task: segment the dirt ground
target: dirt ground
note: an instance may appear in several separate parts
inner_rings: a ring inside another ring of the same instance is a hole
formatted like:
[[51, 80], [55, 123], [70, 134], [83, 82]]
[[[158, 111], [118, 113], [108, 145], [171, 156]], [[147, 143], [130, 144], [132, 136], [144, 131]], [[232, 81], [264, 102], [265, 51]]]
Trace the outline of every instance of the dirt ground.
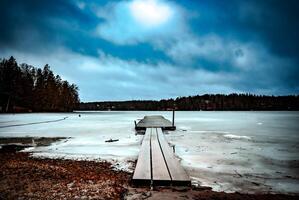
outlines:
[[126, 197], [127, 200], [137, 200], [141, 199], [154, 200], [193, 200], [191, 199], [198, 200], [285, 200], [289, 199], [292, 200], [299, 199], [298, 196], [282, 195], [264, 194], [254, 195], [235, 193], [214, 192], [209, 188], [204, 187], [202, 188], [157, 188], [152, 191], [148, 189], [136, 188], [129, 188]]
[[124, 172], [112, 170], [111, 164], [106, 162], [93, 162], [65, 160], [43, 159], [35, 159], [28, 156], [28, 153], [1, 153], [0, 162], [0, 199], [122, 199], [127, 190], [130, 175]]

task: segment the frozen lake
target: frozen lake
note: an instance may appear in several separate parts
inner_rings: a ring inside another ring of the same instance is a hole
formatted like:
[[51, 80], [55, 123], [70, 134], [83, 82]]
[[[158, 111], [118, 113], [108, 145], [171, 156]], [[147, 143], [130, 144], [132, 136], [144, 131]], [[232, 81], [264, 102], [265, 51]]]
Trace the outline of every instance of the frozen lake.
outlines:
[[[177, 130], [166, 134], [168, 141], [175, 145], [176, 153], [181, 159], [182, 164], [192, 178], [194, 184], [210, 186], [217, 191], [234, 192], [232, 191], [248, 192], [299, 193], [299, 112], [189, 112], [177, 111], [176, 116], [176, 122]], [[28, 136], [49, 137], [60, 136], [73, 138], [59, 142], [47, 147], [39, 147], [29, 150], [34, 152], [34, 156], [54, 157], [80, 159], [105, 159], [119, 164], [118, 168], [126, 168], [130, 165], [125, 161], [137, 159], [142, 136], [135, 135], [134, 120], [143, 118], [144, 115], [162, 115], [171, 120], [171, 112], [159, 112], [137, 111], [121, 112], [115, 111], [111, 112], [50, 113], [26, 114], [0, 114], [0, 137], [21, 137]], [[120, 139], [117, 143], [104, 143], [109, 139]], [[37, 122], [51, 121], [60, 120], [55, 122], [36, 124], [29, 124]]]

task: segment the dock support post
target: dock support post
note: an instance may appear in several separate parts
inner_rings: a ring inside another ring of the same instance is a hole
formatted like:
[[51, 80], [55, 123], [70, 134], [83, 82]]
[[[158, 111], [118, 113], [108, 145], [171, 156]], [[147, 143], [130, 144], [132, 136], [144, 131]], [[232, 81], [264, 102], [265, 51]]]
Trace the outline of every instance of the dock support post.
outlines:
[[175, 109], [173, 109], [172, 121], [172, 125], [174, 128], [174, 124], [175, 114]]

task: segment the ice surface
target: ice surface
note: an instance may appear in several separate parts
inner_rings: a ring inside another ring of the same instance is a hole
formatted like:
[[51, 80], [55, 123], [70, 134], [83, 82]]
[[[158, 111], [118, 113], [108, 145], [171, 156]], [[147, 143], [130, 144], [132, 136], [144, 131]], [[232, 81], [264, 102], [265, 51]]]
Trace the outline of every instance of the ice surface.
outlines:
[[[176, 153], [184, 167], [192, 178], [192, 183], [209, 186], [218, 191], [232, 192], [236, 191], [252, 193], [257, 192], [290, 193], [299, 193], [299, 112], [184, 112], [178, 111], [176, 115], [176, 122], [177, 130], [166, 134], [167, 140], [175, 146]], [[0, 136], [20, 137], [27, 136], [52, 137], [59, 136], [72, 138], [57, 142], [50, 146], [32, 148], [26, 150], [33, 152], [33, 156], [43, 157], [77, 159], [98, 160], [109, 160], [118, 169], [132, 170], [130, 160], [135, 160], [138, 155], [142, 136], [134, 134], [134, 120], [143, 118], [144, 115], [162, 115], [171, 120], [171, 112], [162, 112], [132, 111], [130, 112], [91, 112], [69, 113], [14, 114], [4, 114], [0, 115]], [[68, 117], [64, 120], [56, 122], [18, 126], [12, 125], [62, 119]], [[108, 143], [104, 140], [120, 139], [116, 142]], [[4, 126], [12, 127], [1, 128]]]
[[226, 135], [223, 136], [230, 139], [245, 139], [249, 140], [252, 138], [248, 136], [242, 136], [230, 134], [226, 134]]
[[[0, 126], [10, 126], [12, 127], [0, 128], [0, 136], [19, 137], [27, 136], [48, 137], [71, 137], [71, 138], [58, 142], [57, 142], [50, 146], [32, 148], [26, 150], [34, 153], [33, 156], [57, 158], [74, 159], [97, 160], [104, 159], [116, 164], [116, 168], [131, 171], [131, 168], [126, 161], [131, 160], [136, 160], [139, 151], [139, 147], [142, 136], [139, 135], [135, 136], [134, 125], [135, 116], [124, 113], [124, 117], [120, 112], [85, 112], [83, 113], [58, 113], [22, 114], [16, 114], [0, 115]], [[64, 120], [56, 122], [36, 124], [30, 124], [36, 122], [49, 121], [54, 120], [63, 119], [68, 117]], [[110, 143], [104, 142], [110, 139], [119, 139], [119, 141]], [[13, 125], [25, 124], [27, 123], [30, 125], [18, 126]]]

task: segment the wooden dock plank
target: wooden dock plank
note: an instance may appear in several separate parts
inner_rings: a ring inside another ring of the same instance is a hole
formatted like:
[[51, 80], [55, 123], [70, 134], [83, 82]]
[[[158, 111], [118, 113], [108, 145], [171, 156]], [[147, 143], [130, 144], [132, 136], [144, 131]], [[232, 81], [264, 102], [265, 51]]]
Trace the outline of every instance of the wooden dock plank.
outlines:
[[167, 184], [169, 184], [171, 181], [167, 167], [161, 150], [157, 136], [157, 133], [155, 128], [152, 128], [154, 129], [150, 129], [153, 131], [151, 137], [151, 142], [152, 162], [152, 171], [153, 175], [152, 176], [154, 184], [157, 183], [160, 185]]
[[175, 130], [175, 126], [172, 126], [172, 123], [168, 120], [163, 117], [163, 116], [158, 115], [154, 115], [152, 116], [146, 116], [141, 120], [137, 123], [135, 128], [136, 130], [150, 128], [161, 128], [169, 130]]
[[151, 181], [151, 161], [150, 154], [151, 156], [150, 142], [152, 129], [147, 129], [143, 139], [139, 154], [135, 170], [133, 176], [133, 182], [137, 184], [147, 184], [149, 185]]
[[169, 145], [162, 131], [163, 130], [158, 128], [156, 129], [158, 136], [159, 142], [164, 155], [165, 160], [167, 164], [170, 175], [171, 175], [173, 185], [174, 184], [181, 184], [185, 185], [189, 183], [191, 183], [190, 179], [188, 175], [181, 165], [180, 165], [179, 161], [175, 156], [172, 149]]
[[[149, 185], [153, 186], [160, 185], [182, 185], [186, 186], [191, 185], [191, 182], [189, 176], [181, 166], [179, 161], [173, 152], [172, 148], [169, 145], [162, 131], [166, 129], [160, 126], [170, 124], [170, 122], [161, 116], [145, 116], [142, 122], [142, 119], [138, 124], [146, 127], [145, 129], [145, 133], [140, 150], [135, 170], [133, 176], [133, 183], [137, 185]], [[166, 120], [166, 123], [163, 121]]]

